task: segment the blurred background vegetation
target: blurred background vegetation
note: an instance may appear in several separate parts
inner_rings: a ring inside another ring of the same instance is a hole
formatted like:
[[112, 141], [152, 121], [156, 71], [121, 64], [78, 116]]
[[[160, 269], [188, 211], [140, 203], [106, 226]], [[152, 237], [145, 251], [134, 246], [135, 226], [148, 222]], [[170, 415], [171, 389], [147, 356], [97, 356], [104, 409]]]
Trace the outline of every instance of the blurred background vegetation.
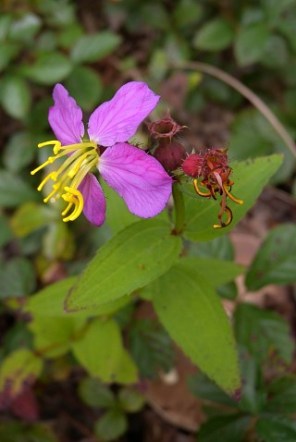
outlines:
[[[44, 153], [36, 149], [37, 143], [51, 138], [47, 120], [53, 85], [62, 81], [87, 115], [102, 101], [109, 99], [118, 87], [129, 80], [143, 79], [164, 98], [158, 115], [169, 110], [178, 122], [189, 127], [191, 133], [185, 136], [188, 148], [229, 146], [231, 158], [242, 159], [278, 152], [284, 152], [284, 164], [273, 180], [276, 185], [289, 194], [296, 194], [295, 158], [263, 116], [235, 90], [217, 79], [187, 67], [189, 62], [198, 61], [218, 67], [234, 76], [260, 96], [284, 124], [292, 137], [296, 137], [296, 0], [290, 0], [153, 0], [77, 0], [0, 0], [0, 143], [1, 153], [0, 184], [0, 283], [1, 315], [0, 319], [1, 341], [0, 356], [3, 360], [13, 349], [31, 345], [32, 336], [25, 318], [19, 317], [14, 308], [42, 286], [77, 273], [100, 245], [111, 235], [106, 225], [100, 229], [92, 228], [82, 219], [69, 226], [61, 221], [58, 207], [44, 205], [36, 189], [37, 180], [29, 175], [30, 170], [43, 159]], [[23, 426], [22, 420], [30, 420], [24, 411], [20, 414], [21, 420], [0, 428], [0, 439], [4, 442], [15, 441], [96, 440], [90, 439], [56, 439], [44, 429]], [[150, 337], [151, 359], [142, 368], [146, 375], [171, 366], [171, 352], [157, 360], [157, 350], [163, 344], [169, 348], [169, 337], [149, 323], [141, 326]], [[80, 395], [86, 404], [93, 405], [87, 392], [94, 388], [103, 388], [105, 402], [94, 405], [108, 407], [115, 399], [105, 387], [86, 385], [80, 386]], [[49, 371], [45, 382], [49, 383], [63, 376], [64, 361], [55, 362], [57, 366]], [[132, 398], [123, 401], [128, 412], [140, 409], [142, 404], [138, 397]], [[104, 428], [97, 428], [97, 437], [112, 438]], [[123, 326], [130, 312], [125, 311], [121, 318]], [[123, 421], [118, 434], [125, 431], [127, 423]], [[140, 334], [134, 331], [135, 341]], [[3, 406], [4, 413], [12, 413]], [[122, 396], [130, 394], [120, 390]]]

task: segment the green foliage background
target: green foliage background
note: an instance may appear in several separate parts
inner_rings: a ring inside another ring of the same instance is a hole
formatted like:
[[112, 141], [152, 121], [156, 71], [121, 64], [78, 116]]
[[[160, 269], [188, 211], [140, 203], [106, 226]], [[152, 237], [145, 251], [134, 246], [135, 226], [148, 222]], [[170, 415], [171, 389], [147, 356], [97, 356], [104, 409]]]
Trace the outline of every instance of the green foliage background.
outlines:
[[[142, 297], [153, 301], [152, 286], [154, 295], [183, 269], [178, 263], [155, 284], [149, 272], [142, 277], [135, 271], [136, 286], [125, 284], [126, 292], [110, 299], [110, 305], [98, 306], [99, 321], [92, 320], [88, 326], [90, 331], [83, 337], [86, 315], [56, 318], [55, 314], [63, 304], [61, 299], [43, 291], [37, 301], [31, 294], [61, 279], [56, 292], [64, 294], [73, 284], [75, 278], [99, 248], [114, 235], [139, 220], [127, 212], [114, 194], [106, 188], [108, 200], [107, 224], [99, 229], [91, 228], [82, 218], [70, 226], [60, 220], [59, 207], [43, 205], [41, 196], [35, 191], [37, 180], [28, 172], [43, 160], [44, 152], [36, 150], [36, 144], [51, 137], [47, 121], [53, 84], [62, 82], [87, 114], [102, 101], [109, 99], [120, 84], [133, 79], [144, 79], [156, 91], [160, 92], [181, 73], [182, 109], [170, 104], [171, 112], [180, 124], [189, 124], [194, 135], [199, 135], [196, 116], [209, 114], [215, 109], [232, 114], [227, 142], [233, 160], [243, 160], [276, 153], [284, 153], [283, 165], [273, 178], [273, 183], [280, 185], [291, 193], [295, 187], [295, 160], [282, 141], [262, 116], [235, 91], [216, 79], [185, 68], [187, 62], [199, 61], [219, 67], [239, 79], [263, 99], [285, 125], [292, 137], [296, 136], [296, 0], [248, 0], [244, 2], [216, 0], [170, 0], [162, 1], [124, 0], [120, 1], [4, 0], [0, 6], [0, 247], [0, 273], [1, 327], [3, 334], [0, 351], [3, 368], [0, 374], [1, 383], [15, 363], [34, 368], [29, 372], [39, 377], [42, 349], [50, 347], [47, 358], [62, 360], [67, 377], [73, 366], [72, 354], [91, 376], [95, 373], [92, 349], [100, 335], [102, 353], [96, 356], [105, 359], [104, 347], [111, 338], [116, 350], [110, 363], [99, 374], [102, 382], [108, 383], [114, 380], [123, 385], [135, 382], [139, 374], [149, 377], [161, 369], [167, 370], [174, 364], [171, 340], [160, 324], [148, 323], [141, 327], [133, 320], [128, 293], [146, 283], [153, 283], [143, 290]], [[247, 287], [255, 290], [271, 282], [282, 283], [295, 282], [293, 267], [295, 262], [294, 225], [272, 233], [247, 274]], [[105, 404], [95, 402], [94, 406], [106, 409], [103, 418], [97, 420], [93, 430], [99, 437], [112, 441], [127, 430], [126, 413], [138, 411], [143, 405], [134, 390], [121, 390], [116, 397], [104, 384], [94, 386], [106, 400]], [[243, 162], [238, 167], [238, 186], [241, 196], [250, 202], [235, 212], [237, 221], [253, 203], [258, 192], [279, 164], [277, 157], [272, 157], [271, 164], [257, 159], [248, 170]], [[185, 231], [185, 238], [195, 241], [213, 240], [221, 254], [223, 239], [212, 233], [210, 218], [202, 217], [204, 202], [187, 198], [184, 188], [187, 211], [192, 215]], [[26, 440], [54, 441], [56, 437], [47, 427], [35, 425], [30, 427], [13, 421], [7, 426], [0, 426], [0, 440]], [[163, 213], [156, 222], [164, 252], [168, 254], [167, 269], [173, 264], [179, 253], [178, 238], [168, 239], [161, 229], [169, 221]], [[286, 424], [267, 415], [257, 426], [257, 432], [262, 439], [268, 441]], [[180, 334], [172, 325], [171, 314], [181, 306], [170, 301], [170, 311], [165, 313], [160, 295], [154, 302], [162, 322], [177, 342]], [[105, 280], [89, 282], [86, 273], [84, 287], [78, 286], [76, 300], [89, 299]], [[232, 262], [232, 267], [225, 269], [232, 277], [216, 281], [221, 292], [232, 298], [236, 296], [235, 286], [225, 286], [239, 271]], [[190, 268], [190, 259], [186, 265], [188, 300], [194, 305], [206, 301], [191, 299], [191, 287], [197, 275]], [[276, 269], [268, 256], [277, 248], [278, 241], [282, 242], [281, 267]], [[209, 260], [200, 264], [201, 269], [216, 265], [209, 242], [205, 253]], [[50, 382], [60, 371], [52, 365], [43, 376], [42, 382]], [[199, 345], [191, 354], [196, 363], [204, 351], [202, 335]], [[129, 325], [130, 355], [124, 345], [122, 333]], [[90, 401], [87, 387], [79, 385], [80, 396], [87, 405]], [[238, 442], [246, 426], [243, 415], [239, 423]], [[253, 190], [249, 170], [259, 176]], [[162, 359], [158, 356], [161, 344], [167, 347]], [[289, 349], [290, 339], [287, 332], [282, 340]], [[215, 210], [209, 203], [207, 216], [211, 217]], [[214, 295], [212, 286], [204, 291], [210, 297]], [[201, 440], [210, 440], [205, 427]], [[194, 244], [188, 252], [197, 259]], [[28, 312], [37, 316], [29, 323]], [[50, 328], [53, 314], [56, 329]], [[120, 242], [126, 233], [113, 240]], [[164, 101], [159, 112], [168, 107]], [[294, 437], [296, 429], [288, 427]], [[153, 263], [148, 256], [146, 265]], [[257, 279], [258, 270], [263, 278]], [[121, 276], [127, 271], [123, 266]], [[140, 350], [147, 347], [145, 355]]]

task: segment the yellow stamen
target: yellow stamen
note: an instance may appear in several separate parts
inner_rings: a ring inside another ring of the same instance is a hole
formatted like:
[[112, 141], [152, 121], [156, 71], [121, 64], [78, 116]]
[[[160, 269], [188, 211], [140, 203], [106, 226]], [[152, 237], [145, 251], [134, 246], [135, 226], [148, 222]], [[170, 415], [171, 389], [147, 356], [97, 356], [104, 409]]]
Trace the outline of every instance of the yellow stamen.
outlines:
[[198, 184], [198, 180], [194, 178], [193, 183], [195, 191], [199, 196], [206, 197], [211, 197], [211, 193], [210, 191], [206, 192], [202, 192], [199, 188]]
[[[39, 143], [37, 148], [40, 148], [51, 145], [53, 149], [54, 156], [50, 156], [46, 161], [31, 172], [32, 175], [49, 165], [53, 164], [59, 158], [65, 157], [65, 161], [56, 170], [51, 172], [42, 180], [37, 189], [41, 191], [47, 183], [51, 180], [53, 181], [51, 192], [42, 200], [47, 203], [51, 200], [55, 201], [61, 198], [68, 203], [66, 207], [62, 212], [64, 222], [75, 220], [82, 212], [84, 205], [83, 197], [78, 188], [85, 177], [99, 162], [99, 156], [96, 143], [90, 141], [64, 146], [57, 140], [52, 140], [47, 142]], [[68, 215], [72, 208], [72, 212]]]
[[[233, 217], [231, 209], [227, 206], [226, 206], [224, 211], [220, 218], [220, 224], [214, 224], [213, 227], [214, 229], [223, 228], [228, 226], [231, 224]], [[222, 221], [222, 215], [223, 215], [226, 214], [226, 221]]]
[[241, 205], [244, 204], [244, 201], [233, 196], [228, 189], [226, 185], [227, 184], [223, 184], [223, 188], [228, 197], [234, 202]]

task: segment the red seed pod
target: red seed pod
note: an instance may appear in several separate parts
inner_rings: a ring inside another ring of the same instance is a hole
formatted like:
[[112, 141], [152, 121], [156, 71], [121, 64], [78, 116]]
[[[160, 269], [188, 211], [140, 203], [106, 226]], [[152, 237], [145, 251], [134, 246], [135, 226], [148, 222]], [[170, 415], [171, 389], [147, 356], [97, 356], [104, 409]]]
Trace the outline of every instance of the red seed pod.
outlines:
[[190, 154], [184, 161], [181, 167], [184, 173], [189, 176], [194, 178], [198, 177], [202, 174], [202, 170], [204, 162], [204, 159], [202, 155], [196, 154]]

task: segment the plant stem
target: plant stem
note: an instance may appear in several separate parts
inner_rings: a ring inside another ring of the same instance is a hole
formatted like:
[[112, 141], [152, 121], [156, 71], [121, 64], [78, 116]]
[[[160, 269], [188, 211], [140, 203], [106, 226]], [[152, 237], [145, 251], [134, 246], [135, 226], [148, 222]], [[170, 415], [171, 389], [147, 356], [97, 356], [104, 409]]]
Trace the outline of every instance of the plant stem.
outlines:
[[175, 225], [173, 231], [174, 235], [179, 235], [183, 232], [185, 224], [185, 208], [183, 195], [181, 191], [179, 189], [179, 184], [180, 183], [176, 182], [173, 184], [173, 188], [172, 192], [174, 203], [175, 221]]
[[214, 66], [200, 62], [186, 62], [185, 64], [173, 66], [177, 69], [188, 70], [196, 70], [214, 77], [230, 86], [250, 101], [261, 113], [272, 126], [277, 133], [281, 138], [294, 157], [296, 157], [296, 147], [294, 141], [285, 128], [268, 106], [251, 90], [238, 80], [222, 70]]

